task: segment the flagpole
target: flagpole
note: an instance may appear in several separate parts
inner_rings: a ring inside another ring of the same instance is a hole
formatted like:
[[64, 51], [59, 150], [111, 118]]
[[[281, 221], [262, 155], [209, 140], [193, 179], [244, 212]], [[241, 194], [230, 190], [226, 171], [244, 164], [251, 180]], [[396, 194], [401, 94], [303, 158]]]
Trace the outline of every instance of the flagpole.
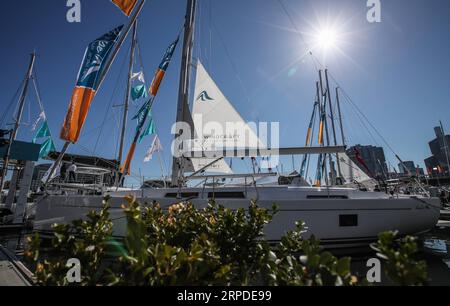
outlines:
[[[97, 94], [100, 89], [116, 57], [131, 29], [131, 28], [136, 21], [142, 10], [146, 0], [142, 0], [128, 25], [126, 27], [123, 34], [119, 39], [114, 50], [113, 50], [111, 55], [105, 65], [105, 67], [99, 79], [100, 79], [99, 84], [97, 90]], [[60, 154], [51, 169], [49, 176], [46, 181], [44, 185], [48, 184], [59, 163], [61, 162], [69, 147], [72, 142], [66, 142], [63, 147]]]
[[10, 144], [9, 142], [4, 162], [0, 183], [0, 193], [3, 192], [5, 180], [6, 177], [11, 156], [11, 148], [13, 144], [16, 139], [23, 113], [25, 103], [25, 99], [27, 95], [29, 84], [30, 79], [31, 79], [34, 67], [36, 56], [35, 52], [31, 53], [31, 58], [28, 70], [26, 75], [26, 79], [21, 96], [19, 100], [19, 108], [14, 128], [10, 136]]
[[105, 65], [105, 70], [104, 68], [102, 75], [101, 73], [99, 85], [97, 92], [105, 80], [105, 78], [117, 56], [119, 51], [128, 35], [132, 27], [136, 21], [140, 14], [146, 1], [147, 0], [142, 0], [135, 13], [132, 17], [130, 22], [127, 26], [124, 31], [124, 33], [119, 39], [116, 48], [113, 50], [111, 55], [109, 59]]
[[127, 123], [128, 116], [129, 110], [129, 101], [131, 93], [132, 78], [134, 61], [134, 56], [136, 44], [137, 32], [137, 19], [134, 24], [133, 31], [133, 35], [131, 47], [131, 51], [129, 67], [127, 87], [124, 109], [122, 127], [121, 134], [119, 152], [118, 163], [120, 168], [121, 162], [122, 164], [123, 153]]

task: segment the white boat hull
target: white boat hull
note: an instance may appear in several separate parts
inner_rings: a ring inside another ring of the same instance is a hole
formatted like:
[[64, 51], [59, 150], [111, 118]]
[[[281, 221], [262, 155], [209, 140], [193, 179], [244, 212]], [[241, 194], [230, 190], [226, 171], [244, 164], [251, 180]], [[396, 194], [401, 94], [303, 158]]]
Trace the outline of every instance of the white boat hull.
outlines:
[[[325, 189], [281, 186], [279, 187], [261, 187], [257, 189], [240, 187], [206, 188], [183, 189], [183, 193], [186, 197], [191, 196], [190, 202], [199, 208], [207, 207], [208, 197], [215, 196], [216, 203], [232, 209], [248, 208], [251, 200], [256, 198], [260, 207], [270, 209], [275, 203], [279, 209], [272, 223], [267, 226], [265, 230], [267, 241], [278, 241], [287, 231], [295, 229], [295, 223], [300, 220], [306, 223], [308, 230], [304, 237], [312, 235], [320, 239], [324, 247], [333, 248], [363, 246], [375, 241], [379, 233], [388, 230], [396, 230], [402, 235], [417, 235], [432, 229], [437, 224], [440, 213], [440, 203], [438, 198], [417, 198], [413, 197], [391, 198], [384, 194], [341, 188]], [[35, 230], [42, 233], [50, 233], [54, 223], [66, 223], [85, 217], [89, 211], [101, 209], [103, 197], [99, 196], [75, 196], [47, 196], [38, 202], [35, 224]], [[176, 200], [177, 189], [145, 189], [133, 192], [140, 203], [151, 203], [156, 200], [164, 210], [181, 200]], [[124, 202], [124, 193], [113, 193], [110, 200], [111, 214], [114, 224], [114, 236], [124, 237], [126, 229], [126, 223], [121, 206]], [[224, 198], [230, 193], [237, 198]]]

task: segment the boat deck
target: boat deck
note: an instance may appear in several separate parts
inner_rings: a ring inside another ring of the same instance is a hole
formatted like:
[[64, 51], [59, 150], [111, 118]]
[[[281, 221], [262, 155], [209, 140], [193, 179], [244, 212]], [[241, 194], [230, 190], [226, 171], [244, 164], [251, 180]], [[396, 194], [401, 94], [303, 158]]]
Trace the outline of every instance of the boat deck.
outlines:
[[33, 284], [32, 274], [12, 253], [2, 246], [0, 244], [0, 286], [32, 286]]

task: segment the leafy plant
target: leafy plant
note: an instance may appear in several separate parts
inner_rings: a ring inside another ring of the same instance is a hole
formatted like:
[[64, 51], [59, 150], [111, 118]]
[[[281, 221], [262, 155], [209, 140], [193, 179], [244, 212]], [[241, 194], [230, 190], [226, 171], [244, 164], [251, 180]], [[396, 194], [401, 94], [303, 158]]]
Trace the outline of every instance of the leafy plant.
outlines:
[[58, 286], [64, 286], [71, 285], [66, 278], [67, 273], [70, 267], [66, 267], [68, 259], [73, 258], [79, 259], [82, 265], [84, 271], [82, 281], [80, 285], [96, 285], [102, 281], [103, 273], [102, 264], [104, 263], [107, 245], [112, 234], [113, 224], [109, 216], [109, 211], [108, 198], [105, 198], [101, 212], [92, 211], [88, 213], [86, 220], [76, 220], [70, 225], [54, 225], [54, 236], [51, 243], [52, 247], [48, 257], [42, 259], [40, 248], [41, 240], [38, 234], [27, 238], [28, 248], [25, 253], [25, 257], [35, 268], [35, 275], [39, 283], [43, 285]]
[[[112, 222], [109, 217], [108, 199], [104, 200], [103, 210], [90, 212], [84, 221], [76, 221], [69, 225], [56, 225], [51, 252], [48, 258], [43, 258], [41, 251], [41, 238], [37, 235], [29, 238], [26, 256], [34, 266], [39, 284], [65, 286], [70, 285], [65, 277], [68, 269], [65, 265], [68, 258], [78, 258], [82, 266], [82, 285], [162, 286], [167, 285], [225, 285], [342, 286], [361, 284], [350, 270], [350, 257], [337, 258], [328, 252], [324, 252], [316, 238], [304, 239], [305, 223], [298, 222], [295, 230], [288, 232], [277, 245], [270, 245], [264, 238], [264, 229], [273, 219], [277, 212], [276, 206], [269, 210], [259, 208], [253, 201], [247, 210], [243, 209], [234, 210], [218, 205], [212, 201], [206, 208], [196, 209], [192, 203], [178, 203], [164, 210], [156, 203], [141, 206], [134, 197], [127, 197], [123, 208], [127, 223], [127, 231], [124, 240], [119, 242], [112, 239]], [[412, 258], [416, 245], [411, 238], [404, 243], [396, 244], [391, 233], [380, 234], [379, 251], [387, 258], [389, 275], [400, 274], [395, 280], [402, 284], [421, 284], [424, 276], [420, 273], [423, 263], [411, 270], [417, 263]]]
[[396, 283], [403, 286], [407, 286], [428, 285], [426, 261], [418, 261], [416, 258], [418, 249], [416, 241], [416, 238], [409, 236], [399, 239], [397, 232], [384, 232], [379, 235], [378, 243], [373, 247], [377, 252], [378, 257], [384, 260], [386, 265], [385, 270], [388, 277]]

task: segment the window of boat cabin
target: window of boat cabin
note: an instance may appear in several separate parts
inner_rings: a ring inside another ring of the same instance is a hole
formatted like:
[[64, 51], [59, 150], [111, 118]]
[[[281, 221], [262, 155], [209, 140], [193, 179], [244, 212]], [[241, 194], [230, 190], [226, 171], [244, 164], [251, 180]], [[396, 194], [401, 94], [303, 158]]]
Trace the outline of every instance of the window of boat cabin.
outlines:
[[344, 195], [307, 195], [307, 199], [348, 199], [348, 196]]
[[358, 215], [339, 215], [339, 226], [342, 227], [357, 227], [358, 225]]
[[198, 192], [185, 192], [180, 194], [177, 193], [168, 193], [164, 196], [167, 198], [176, 198], [180, 195], [182, 199], [183, 198], [192, 198], [200, 196]]
[[220, 199], [218, 198], [229, 199], [242, 199], [246, 198], [244, 192], [212, 192], [208, 193], [208, 198], [213, 198]]

